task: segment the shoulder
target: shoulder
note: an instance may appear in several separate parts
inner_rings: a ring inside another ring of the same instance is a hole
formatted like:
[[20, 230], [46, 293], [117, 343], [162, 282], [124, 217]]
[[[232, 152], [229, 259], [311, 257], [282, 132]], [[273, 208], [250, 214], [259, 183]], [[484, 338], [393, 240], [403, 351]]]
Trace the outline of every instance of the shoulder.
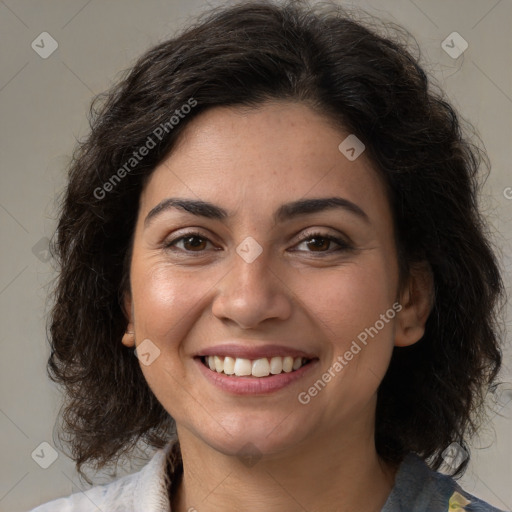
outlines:
[[151, 460], [138, 472], [125, 476], [107, 484], [94, 486], [82, 492], [75, 493], [46, 503], [34, 508], [29, 512], [88, 512], [92, 510], [107, 510], [111, 512], [165, 512], [170, 511], [166, 478], [166, 469], [167, 455], [172, 444], [168, 444], [154, 454]]
[[[120, 509], [109, 509], [112, 510], [132, 510], [133, 498], [133, 491], [139, 474], [135, 473], [124, 477], [110, 483], [103, 485], [94, 486], [84, 491], [75, 493], [68, 496], [56, 499], [39, 506], [29, 512], [78, 512], [91, 510], [102, 509], [107, 506], [112, 506], [114, 501], [116, 501], [115, 506], [119, 505]], [[115, 495], [123, 498], [114, 500]]]
[[432, 512], [445, 512], [451, 510], [462, 512], [509, 512], [496, 508], [463, 490], [460, 486], [452, 477], [433, 470], [418, 456], [411, 453], [404, 459], [396, 475], [395, 484], [382, 512], [412, 512], [428, 510]]
[[[133, 504], [133, 494], [136, 483], [140, 476], [140, 472], [125, 476], [107, 484], [94, 486], [84, 491], [75, 493], [63, 498], [59, 498], [39, 506], [29, 512], [79, 512], [89, 510], [103, 509], [103, 507], [115, 505], [121, 507], [120, 510], [132, 510], [132, 508], [127, 508]], [[115, 508], [109, 510], [117, 510], [119, 509]]]

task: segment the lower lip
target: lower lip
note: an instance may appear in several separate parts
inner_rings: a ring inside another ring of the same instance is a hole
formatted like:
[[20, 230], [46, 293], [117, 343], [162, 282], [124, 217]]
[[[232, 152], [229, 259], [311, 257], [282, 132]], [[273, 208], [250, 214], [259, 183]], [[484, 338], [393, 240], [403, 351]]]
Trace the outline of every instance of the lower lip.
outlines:
[[196, 357], [195, 361], [203, 375], [213, 384], [224, 391], [239, 395], [253, 395], [268, 394], [280, 390], [303, 377], [310, 372], [313, 367], [318, 363], [318, 359], [312, 360], [307, 364], [296, 370], [288, 373], [284, 372], [280, 374], [272, 375], [265, 377], [245, 377], [230, 376], [213, 371], [206, 367], [200, 359]]

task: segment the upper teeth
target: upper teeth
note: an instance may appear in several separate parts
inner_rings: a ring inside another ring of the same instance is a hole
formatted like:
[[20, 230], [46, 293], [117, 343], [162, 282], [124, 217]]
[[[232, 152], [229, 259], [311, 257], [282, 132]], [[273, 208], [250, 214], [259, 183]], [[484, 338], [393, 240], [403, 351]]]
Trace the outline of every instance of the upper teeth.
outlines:
[[306, 359], [299, 357], [294, 358], [290, 356], [283, 357], [277, 356], [270, 358], [263, 358], [252, 360], [240, 358], [213, 356], [208, 356], [205, 360], [212, 371], [222, 372], [228, 375], [264, 377], [270, 374], [278, 374], [282, 372], [289, 372], [299, 369], [306, 361]]

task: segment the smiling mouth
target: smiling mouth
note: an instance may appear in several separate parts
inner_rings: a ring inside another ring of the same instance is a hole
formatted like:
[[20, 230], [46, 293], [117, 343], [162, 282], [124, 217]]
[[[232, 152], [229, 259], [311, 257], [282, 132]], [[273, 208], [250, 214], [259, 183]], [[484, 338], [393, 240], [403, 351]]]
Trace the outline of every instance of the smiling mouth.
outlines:
[[255, 377], [260, 378], [283, 373], [293, 373], [309, 363], [313, 360], [308, 358], [287, 356], [283, 357], [278, 356], [267, 358], [250, 359], [229, 357], [213, 356], [201, 356], [200, 359], [204, 366], [215, 372], [234, 377]]

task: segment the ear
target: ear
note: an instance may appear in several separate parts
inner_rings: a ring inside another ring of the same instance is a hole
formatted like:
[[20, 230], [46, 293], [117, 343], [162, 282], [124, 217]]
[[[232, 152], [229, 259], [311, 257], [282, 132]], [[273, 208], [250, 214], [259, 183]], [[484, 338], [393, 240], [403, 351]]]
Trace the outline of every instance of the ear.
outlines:
[[424, 334], [425, 330], [425, 325], [434, 303], [434, 282], [432, 270], [428, 262], [424, 261], [413, 265], [406, 285], [400, 294], [399, 303], [403, 306], [396, 316], [397, 320], [395, 331], [395, 346], [408, 346], [413, 344], [420, 340]]
[[122, 338], [122, 342], [124, 346], [131, 347], [135, 346], [135, 334], [134, 329], [133, 308], [132, 310], [133, 305], [130, 291], [126, 291], [124, 295], [123, 304], [123, 310], [128, 322], [126, 330]]

